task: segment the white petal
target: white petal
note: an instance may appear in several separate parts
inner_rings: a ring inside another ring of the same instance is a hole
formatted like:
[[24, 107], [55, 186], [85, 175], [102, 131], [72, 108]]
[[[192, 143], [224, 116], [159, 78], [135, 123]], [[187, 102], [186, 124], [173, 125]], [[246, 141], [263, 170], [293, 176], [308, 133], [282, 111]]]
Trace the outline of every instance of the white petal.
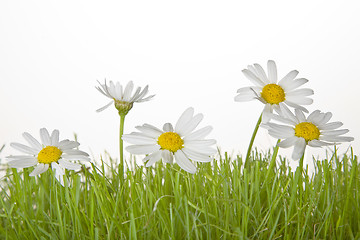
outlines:
[[30, 176], [36, 176], [48, 170], [49, 166], [49, 164], [47, 164], [39, 163], [29, 175]]
[[331, 130], [336, 129], [342, 126], [344, 124], [341, 122], [330, 122], [332, 123], [328, 123], [323, 125], [318, 126], [319, 129], [322, 130]]
[[254, 65], [256, 74], [264, 83], [269, 84], [270, 82], [263, 68], [259, 64], [255, 63]]
[[288, 119], [292, 122], [296, 124], [300, 123], [299, 122], [299, 121], [295, 116], [285, 104], [279, 103], [280, 107], [281, 113], [283, 117]]
[[184, 170], [190, 173], [194, 174], [196, 172], [196, 168], [195, 166], [186, 156], [181, 150], [177, 150], [179, 151], [175, 152], [175, 158], [178, 165]]
[[156, 144], [157, 140], [156, 139], [145, 136], [142, 136], [130, 134], [125, 134], [127, 135], [123, 135], [122, 138], [123, 140], [131, 144], [147, 145], [148, 144]]
[[25, 168], [33, 166], [37, 164], [38, 162], [38, 160], [34, 157], [29, 156], [29, 158], [20, 159], [16, 160], [12, 160], [8, 162], [8, 165], [13, 168]]
[[163, 131], [166, 132], [173, 132], [174, 131], [173, 127], [171, 123], [165, 123], [163, 126]]
[[286, 87], [289, 86], [291, 86], [291, 82], [293, 82], [293, 81], [298, 74], [299, 72], [296, 70], [294, 70], [290, 72], [278, 82], [278, 85], [282, 87], [285, 91], [287, 91]]
[[312, 89], [306, 88], [302, 88], [304, 89], [299, 89], [292, 91], [286, 93], [287, 98], [289, 96], [309, 96], [314, 94], [314, 91]]
[[321, 125], [325, 124], [331, 119], [332, 115], [332, 113], [330, 112], [326, 112], [323, 117], [323, 118], [318, 120], [317, 123], [317, 125]]
[[73, 160], [86, 161], [90, 161], [90, 158], [86, 156], [80, 155], [71, 155], [63, 154], [61, 157], [68, 160]]
[[58, 147], [59, 149], [63, 151], [66, 150], [75, 148], [79, 146], [80, 145], [79, 143], [75, 141], [71, 141], [66, 139], [67, 140], [63, 140], [59, 142]]
[[114, 101], [113, 100], [109, 102], [109, 103], [102, 107], [96, 110], [96, 112], [100, 112], [104, 110], [110, 106]]
[[133, 154], [149, 154], [159, 150], [160, 148], [160, 146], [158, 145], [134, 145], [126, 147], [126, 150]]
[[156, 162], [160, 160], [161, 158], [162, 152], [160, 151], [156, 151], [158, 152], [154, 152], [154, 153], [149, 155], [149, 160], [146, 164], [146, 167], [148, 167], [152, 165]]
[[234, 101], [239, 102], [243, 102], [250, 101], [257, 98], [257, 96], [253, 93], [249, 94], [240, 94], [234, 97]]
[[205, 127], [193, 132], [190, 134], [184, 137], [183, 141], [199, 140], [204, 138], [211, 132], [213, 128], [211, 126], [207, 126]]
[[136, 102], [143, 102], [151, 100], [155, 95], [151, 95], [147, 97], [142, 99], [137, 100]]
[[294, 103], [301, 105], [309, 105], [313, 103], [313, 99], [305, 97], [297, 96], [286, 96], [286, 100], [287, 100]]
[[337, 143], [342, 142], [349, 142], [354, 140], [354, 138], [353, 137], [339, 136], [327, 136], [323, 135], [319, 137], [319, 140], [323, 140], [325, 141]]
[[188, 122], [180, 128], [179, 128], [177, 132], [178, 132], [180, 136], [185, 136], [193, 131], [198, 125], [202, 120], [203, 118], [203, 114], [197, 114]]
[[336, 136], [345, 134], [349, 132], [349, 130], [347, 129], [340, 129], [338, 130], [334, 130], [322, 131], [321, 133], [322, 135], [331, 136]]
[[55, 162], [52, 162], [51, 165], [53, 170], [55, 170], [55, 175], [56, 179], [60, 182], [63, 187], [64, 185], [63, 176], [65, 173], [62, 167]]
[[71, 170], [78, 171], [81, 169], [81, 165], [77, 163], [73, 163], [68, 161], [64, 159], [59, 159], [58, 162], [61, 167], [67, 169]]
[[306, 144], [306, 143], [305, 139], [301, 138], [298, 138], [296, 142], [295, 141], [294, 149], [292, 154], [292, 158], [295, 160], [296, 160], [300, 159], [303, 155], [305, 150]]
[[71, 155], [76, 155], [89, 156], [89, 154], [83, 151], [75, 149], [67, 149], [63, 151], [63, 153]]
[[164, 132], [159, 129], [149, 124], [143, 124], [143, 126], [136, 126], [135, 128], [140, 131], [146, 136], [157, 139], [157, 138]]
[[308, 145], [312, 147], [321, 147], [331, 145], [333, 145], [333, 143], [329, 143], [321, 141], [315, 139], [313, 140], [308, 142]]
[[295, 114], [297, 118], [300, 122], [306, 122], [307, 120], [304, 114], [301, 110], [297, 109], [295, 109]]
[[122, 86], [118, 81], [115, 86], [116, 99], [121, 100], [123, 97], [123, 91]]
[[42, 147], [42, 145], [30, 134], [26, 132], [25, 132], [22, 134], [24, 138], [30, 145], [30, 146], [38, 151], [41, 151]]
[[272, 108], [271, 104], [265, 104], [264, 108], [262, 112], [262, 123], [265, 124], [270, 121], [272, 114]]
[[194, 110], [192, 107], [188, 107], [183, 113], [178, 120], [175, 126], [175, 131], [178, 132], [179, 132], [179, 129], [181, 129], [193, 118]]
[[129, 81], [124, 90], [123, 100], [125, 101], [129, 101], [131, 97], [131, 93], [133, 89], [134, 86], [132, 81]]
[[318, 110], [313, 111], [307, 118], [308, 123], [309, 122], [313, 122], [314, 119], [319, 118], [319, 116], [321, 112]]
[[273, 60], [269, 60], [267, 64], [268, 72], [268, 76], [270, 83], [276, 83], [277, 81], [277, 70], [275, 62]]
[[288, 81], [285, 83], [284, 81], [281, 85], [281, 87], [286, 91], [284, 92], [289, 92], [308, 82], [308, 80], [304, 78], [298, 78], [300, 79], [296, 79], [293, 81]]
[[39, 151], [37, 150], [22, 144], [18, 143], [10, 143], [10, 146], [21, 152], [26, 153], [33, 155], [37, 155]]
[[280, 132], [289, 137], [292, 136], [294, 136], [295, 132], [294, 128], [290, 127], [291, 126], [282, 125], [274, 123], [268, 123], [266, 124], [272, 128], [270, 129]]
[[190, 140], [184, 141], [184, 146], [195, 146], [193, 147], [197, 146], [201, 147], [202, 146], [210, 146], [216, 144], [216, 140], [212, 139], [208, 139], [206, 140]]
[[45, 128], [41, 128], [40, 131], [40, 137], [43, 144], [43, 145], [47, 146], [51, 146], [51, 140], [48, 130]]
[[133, 95], [130, 99], [129, 101], [132, 102], [134, 102], [138, 100], [139, 98], [139, 93], [141, 89], [142, 88], [138, 87], [137, 88]]
[[187, 145], [186, 148], [199, 153], [207, 155], [213, 155], [217, 153], [217, 150], [213, 148], [205, 146], [201, 146], [201, 147], [199, 146]]
[[252, 82], [256, 85], [259, 86], [264, 87], [266, 84], [252, 72], [250, 70], [246, 69], [245, 69], [241, 71], [243, 72], [243, 74]]
[[287, 99], [284, 101], [288, 106], [295, 108], [295, 109], [299, 109], [304, 112], [308, 113], [308, 110], [304, 107], [300, 105], [297, 103], [295, 103]]
[[164, 162], [172, 164], [173, 162], [173, 154], [168, 150], [163, 150], [162, 153], [162, 158]]
[[59, 130], [55, 129], [55, 131], [54, 129], [51, 135], [51, 146], [57, 146], [59, 142]]
[[182, 149], [183, 153], [189, 158], [194, 161], [201, 162], [209, 162], [213, 160], [213, 158], [208, 155], [196, 152], [196, 151], [190, 149], [185, 147], [185, 148]]
[[294, 136], [292, 137], [286, 138], [286, 139], [282, 141], [277, 144], [278, 146], [284, 148], [288, 148], [294, 145], [298, 139], [298, 137]]

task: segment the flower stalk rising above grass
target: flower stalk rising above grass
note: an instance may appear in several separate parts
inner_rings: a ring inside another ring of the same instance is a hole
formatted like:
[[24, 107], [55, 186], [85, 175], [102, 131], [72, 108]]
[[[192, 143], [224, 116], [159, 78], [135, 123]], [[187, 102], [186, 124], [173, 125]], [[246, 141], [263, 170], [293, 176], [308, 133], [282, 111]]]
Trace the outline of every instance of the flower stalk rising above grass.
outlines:
[[142, 91], [139, 86], [133, 94], [132, 93], [134, 86], [132, 81], [128, 82], [125, 88], [118, 82], [115, 85], [111, 80], [108, 86], [106, 82], [102, 85], [99, 81], [100, 87], [97, 85], [96, 89], [105, 96], [112, 99], [108, 104], [98, 109], [97, 112], [100, 112], [109, 107], [114, 102], [115, 107], [118, 111], [120, 118], [119, 143], [120, 161], [119, 166], [119, 170], [122, 175], [124, 171], [123, 143], [122, 136], [124, 131], [124, 127], [125, 117], [132, 108], [134, 102], [143, 102], [151, 100], [155, 95], [146, 96], [148, 92], [148, 84]]
[[244, 74], [255, 86], [241, 88], [237, 90], [238, 95], [235, 97], [235, 101], [240, 102], [249, 101], [255, 99], [257, 99], [265, 105], [256, 125], [249, 144], [245, 162], [245, 167], [248, 166], [248, 163], [252, 146], [260, 124], [265, 123], [269, 121], [273, 110], [280, 113], [281, 109], [288, 106], [300, 109], [305, 112], [309, 112], [301, 105], [309, 105], [314, 101], [306, 96], [313, 95], [313, 90], [307, 88], [297, 89], [309, 80], [302, 78], [296, 78], [298, 71], [294, 70], [290, 72], [278, 82], [277, 69], [275, 62], [269, 59], [267, 66], [268, 73], [267, 75], [262, 67], [256, 63], [253, 66], [249, 65], [248, 68], [242, 71]]
[[265, 125], [268, 129], [269, 135], [275, 138], [284, 139], [284, 140], [278, 143], [278, 147], [287, 148], [294, 146], [292, 157], [295, 161], [303, 157], [306, 146], [319, 147], [336, 144], [342, 142], [349, 142], [354, 140], [354, 137], [343, 136], [341, 135], [348, 133], [349, 129], [337, 129], [344, 124], [340, 122], [329, 122], [333, 114], [329, 112], [324, 113], [317, 110], [313, 111], [307, 118], [301, 110], [295, 108], [295, 116], [289, 109], [282, 109], [282, 116], [274, 115], [272, 119], [279, 122], [286, 124], [286, 125], [269, 122]]
[[74, 170], [77, 171], [81, 169], [81, 165], [70, 161], [75, 160], [90, 161], [87, 153], [73, 148], [77, 148], [80, 144], [75, 141], [71, 141], [67, 139], [59, 141], [59, 130], [53, 130], [51, 136], [46, 128], [41, 128], [40, 133], [41, 143], [34, 138], [33, 136], [26, 132], [23, 133], [23, 136], [30, 146], [27, 146], [20, 143], [11, 143], [10, 146], [28, 155], [23, 155], [7, 156], [9, 166], [15, 168], [24, 168], [36, 166], [29, 176], [35, 176], [47, 171], [50, 165], [55, 172], [56, 179], [64, 186], [64, 182], [63, 177], [65, 173], [64, 169]]
[[210, 157], [216, 153], [216, 149], [211, 147], [217, 142], [213, 139], [204, 139], [211, 131], [213, 127], [209, 126], [194, 131], [203, 118], [203, 114], [198, 114], [194, 116], [194, 108], [188, 108], [181, 116], [176, 123], [175, 128], [169, 123], [165, 123], [162, 130], [148, 124], [135, 127], [141, 132], [134, 132], [123, 136], [123, 140], [135, 145], [128, 146], [126, 150], [133, 154], [148, 154], [142, 161], [147, 161], [146, 166], [147, 168], [162, 159], [168, 163], [173, 163], [174, 156], [178, 165], [184, 170], [190, 173], [196, 173], [196, 168], [192, 161], [201, 162], [209, 162], [213, 159]]

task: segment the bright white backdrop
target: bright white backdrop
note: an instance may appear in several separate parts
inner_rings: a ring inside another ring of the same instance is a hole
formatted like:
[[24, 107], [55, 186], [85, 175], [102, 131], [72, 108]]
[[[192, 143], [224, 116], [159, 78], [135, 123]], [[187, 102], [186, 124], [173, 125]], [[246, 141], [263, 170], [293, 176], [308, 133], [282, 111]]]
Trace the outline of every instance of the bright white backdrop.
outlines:
[[[15, 152], [8, 145], [12, 141], [24, 142], [21, 135], [25, 130], [38, 137], [39, 128], [60, 129], [60, 138], [72, 138], [74, 131], [78, 134], [82, 150], [90, 152], [97, 158], [106, 150], [113, 156], [118, 156], [118, 131], [119, 119], [114, 107], [97, 114], [96, 109], [106, 104], [109, 100], [96, 91], [97, 80], [102, 81], [106, 79], [125, 83], [132, 79], [137, 86], [150, 85], [150, 94], [157, 94], [153, 101], [134, 105], [126, 120], [126, 133], [133, 131], [135, 126], [146, 122], [161, 127], [164, 122], [174, 122], [187, 107], [191, 106], [206, 116], [200, 126], [211, 125], [215, 128], [209, 137], [217, 139], [221, 151], [245, 154], [252, 131], [263, 106], [260, 102], [237, 103], [233, 100], [238, 88], [251, 85], [241, 72], [248, 64], [259, 63], [264, 66], [269, 58], [277, 62], [279, 78], [295, 68], [300, 71], [299, 77], [310, 79], [306, 86], [315, 90], [314, 104], [307, 108], [311, 111], [316, 109], [333, 112], [333, 121], [341, 121], [355, 139], [352, 145], [356, 154], [360, 152], [359, 130], [360, 109], [358, 105], [359, 92], [360, 34], [360, 9], [355, 1], [300, 1], [296, 3], [292, 1], [90, 1], [56, 1], [52, 0], [30, 1], [18, 1], [2, 0], [0, 4], [0, 143], [7, 145], [0, 158]], [[276, 142], [268, 136], [265, 130], [260, 130], [255, 145], [265, 151]], [[340, 148], [344, 152], [350, 144], [342, 144]], [[280, 150], [280, 154], [288, 155], [288, 151]], [[313, 153], [323, 155], [325, 149]]]

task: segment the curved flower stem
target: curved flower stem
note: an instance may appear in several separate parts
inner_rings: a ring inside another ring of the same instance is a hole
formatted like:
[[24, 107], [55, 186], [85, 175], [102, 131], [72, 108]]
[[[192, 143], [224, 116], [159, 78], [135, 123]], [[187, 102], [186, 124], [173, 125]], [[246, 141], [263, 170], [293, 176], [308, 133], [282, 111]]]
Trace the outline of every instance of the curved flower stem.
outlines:
[[244, 167], [247, 168], [249, 164], [249, 160], [252, 148], [257, 132], [262, 120], [262, 114], [261, 114], [258, 120], [252, 135], [252, 137], [249, 144], [246, 157], [245, 162], [245, 163]]
[[119, 140], [119, 146], [120, 158], [119, 169], [119, 173], [122, 177], [123, 179], [124, 171], [124, 164], [123, 147], [123, 142], [122, 137], [124, 130], [125, 114], [119, 114], [120, 116], [120, 123]]

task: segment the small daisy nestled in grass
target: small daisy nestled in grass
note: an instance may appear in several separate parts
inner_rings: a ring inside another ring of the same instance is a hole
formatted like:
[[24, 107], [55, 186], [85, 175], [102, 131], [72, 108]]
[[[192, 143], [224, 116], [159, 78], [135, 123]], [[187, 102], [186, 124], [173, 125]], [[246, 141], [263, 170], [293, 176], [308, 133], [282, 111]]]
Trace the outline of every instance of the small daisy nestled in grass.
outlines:
[[65, 169], [73, 170], [77, 171], [81, 169], [81, 165], [71, 161], [77, 160], [90, 161], [88, 153], [76, 149], [80, 144], [75, 141], [65, 140], [59, 141], [59, 130], [53, 130], [51, 136], [46, 128], [42, 128], [40, 131], [40, 135], [41, 143], [28, 133], [24, 131], [23, 136], [30, 146], [19, 143], [11, 143], [10, 146], [19, 151], [28, 155], [23, 155], [7, 156], [9, 166], [15, 168], [25, 168], [35, 166], [34, 170], [30, 174], [30, 176], [36, 176], [48, 170], [51, 164], [52, 171], [54, 169], [56, 178], [64, 187], [64, 182], [63, 177], [65, 173]]
[[336, 144], [342, 142], [349, 142], [354, 140], [354, 137], [341, 136], [344, 134], [348, 133], [349, 129], [338, 129], [344, 124], [340, 122], [329, 122], [333, 114], [329, 112], [324, 113], [317, 110], [312, 112], [307, 118], [301, 110], [295, 108], [295, 116], [289, 109], [282, 109], [282, 116], [274, 115], [273, 119], [286, 125], [274, 123], [270, 122], [266, 124], [269, 133], [273, 138], [285, 139], [278, 143], [278, 147], [287, 148], [294, 146], [292, 157], [294, 160], [298, 160], [303, 156], [306, 146], [319, 147]]
[[111, 80], [108, 86], [105, 80], [105, 84], [101, 84], [96, 89], [105, 96], [112, 99], [107, 105], [98, 109], [97, 112], [100, 112], [109, 107], [113, 102], [118, 112], [120, 119], [119, 144], [120, 160], [119, 168], [120, 167], [119, 171], [123, 174], [124, 168], [123, 143], [122, 136], [124, 131], [124, 127], [125, 117], [132, 108], [134, 102], [143, 102], [151, 100], [155, 95], [146, 96], [148, 92], [148, 85], [143, 89], [137, 87], [136, 91], [132, 94], [134, 87], [133, 81], [128, 82], [125, 88], [118, 82], [115, 85]]
[[257, 99], [265, 105], [262, 115], [262, 123], [269, 121], [270, 114], [275, 110], [279, 113], [281, 105], [286, 105], [295, 108], [300, 109], [305, 112], [309, 112], [301, 105], [309, 105], [314, 101], [306, 96], [314, 95], [313, 89], [305, 88], [297, 89], [308, 81], [306, 78], [296, 78], [298, 71], [294, 70], [290, 72], [278, 82], [277, 69], [275, 62], [269, 59], [267, 66], [268, 74], [266, 74], [263, 68], [259, 64], [255, 63], [253, 66], [249, 65], [247, 69], [241, 70], [244, 74], [255, 86], [241, 88], [237, 90], [238, 95], [235, 97], [235, 101], [239, 102], [248, 101], [255, 99]]
[[119, 114], [126, 114], [130, 111], [133, 106], [133, 102], [143, 102], [148, 101], [155, 96], [153, 95], [145, 97], [148, 92], [148, 84], [142, 91], [139, 86], [132, 95], [133, 88], [134, 90], [134, 85], [132, 81], [128, 82], [125, 88], [118, 82], [115, 85], [111, 80], [108, 86], [106, 82], [102, 85], [99, 81], [100, 86], [96, 87], [97, 90], [105, 96], [112, 99], [109, 103], [95, 111], [100, 112], [104, 110], [109, 107], [114, 102], [115, 107], [119, 112]]
[[194, 108], [189, 108], [179, 117], [174, 129], [171, 123], [164, 124], [163, 131], [151, 125], [147, 124], [135, 127], [141, 132], [134, 132], [123, 136], [123, 140], [135, 145], [128, 146], [126, 150], [133, 154], [144, 154], [148, 155], [142, 161], [147, 161], [146, 166], [147, 168], [162, 159], [168, 163], [172, 163], [174, 158], [177, 164], [184, 170], [190, 173], [196, 173], [196, 168], [192, 161], [201, 162], [209, 162], [213, 159], [210, 157], [216, 153], [216, 148], [210, 147], [216, 143], [216, 141], [212, 139], [204, 139], [211, 131], [213, 127], [209, 126], [194, 131], [203, 118], [203, 114], [198, 114], [194, 116]]

